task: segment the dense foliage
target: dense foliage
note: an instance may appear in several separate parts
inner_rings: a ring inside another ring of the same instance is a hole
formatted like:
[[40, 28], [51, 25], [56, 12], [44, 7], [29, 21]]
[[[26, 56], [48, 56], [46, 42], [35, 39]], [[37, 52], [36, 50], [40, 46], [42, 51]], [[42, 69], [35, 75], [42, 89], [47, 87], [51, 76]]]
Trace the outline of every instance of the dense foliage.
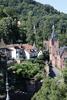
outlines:
[[[40, 78], [43, 78], [41, 77], [42, 68], [44, 68], [44, 64], [43, 67], [42, 67], [42, 65], [39, 65], [39, 63], [33, 62], [32, 61], [23, 61], [21, 64], [15, 64], [14, 66], [9, 67], [9, 71], [11, 71], [12, 70], [12, 73], [16, 74], [18, 76], [20, 75], [21, 77], [23, 77], [23, 78], [28, 78], [28, 79], [35, 78], [35, 77], [38, 77], [38, 75], [40, 76]], [[40, 74], [40, 75], [39, 75]]]
[[[6, 39], [6, 43], [17, 43], [17, 41], [21, 40], [22, 44], [23, 43], [29, 42], [32, 43], [35, 41], [37, 45], [42, 46], [42, 43], [44, 39], [48, 39], [49, 34], [50, 36], [52, 24], [55, 24], [56, 30], [56, 31], [58, 34], [60, 40], [61, 40], [60, 44], [63, 45], [67, 45], [67, 30], [66, 32], [67, 26], [67, 14], [61, 13], [52, 7], [53, 6], [47, 5], [43, 5], [34, 1], [35, 0], [0, 0], [0, 36], [4, 38], [5, 41]], [[19, 19], [21, 23], [20, 27], [17, 26], [17, 23], [15, 23], [16, 19], [17, 17], [17, 21]]]
[[43, 85], [42, 86], [40, 90], [36, 93], [34, 95], [32, 98], [32, 100], [66, 100], [67, 98], [67, 68], [64, 68], [62, 72], [62, 73], [61, 77], [57, 77], [53, 79], [49, 77], [44, 79]]
[[[41, 60], [40, 65], [36, 59], [36, 61], [32, 60], [30, 61], [21, 61], [23, 62], [19, 64], [15, 63], [11, 64], [10, 68], [8, 64], [8, 66], [7, 71], [9, 84], [9, 88], [10, 90], [8, 91], [12, 92], [13, 90], [13, 92], [18, 91], [18, 92], [23, 91], [21, 92], [26, 91], [28, 90], [27, 86], [27, 82], [28, 82], [32, 81], [32, 83], [34, 79], [34, 83], [36, 81], [41, 81], [39, 80], [43, 79], [44, 75], [44, 70], [43, 72], [44, 64], [43, 65]], [[0, 67], [0, 95], [4, 95], [6, 93], [5, 90], [5, 79], [6, 75], [5, 77], [6, 73], [6, 69], [4, 68], [4, 64], [1, 69]], [[1, 60], [0, 62], [1, 64]]]
[[[52, 28], [51, 28], [54, 23], [55, 25], [55, 31], [56, 31], [58, 35], [58, 39], [60, 40], [60, 44], [63, 45], [67, 45], [67, 14], [61, 13], [52, 7], [53, 6], [47, 5], [43, 5], [34, 1], [35, 0], [0, 0], [0, 38], [3, 38], [5, 43], [9, 44], [14, 43], [28, 43], [26, 42], [33, 44], [35, 40], [35, 42], [37, 46], [42, 46], [43, 42], [46, 38], [46, 41], [50, 35]], [[17, 86], [21, 85], [22, 88], [22, 79], [24, 84], [24, 82], [23, 78], [28, 79], [34, 78], [37, 79], [41, 79], [45, 76], [43, 75], [44, 70], [44, 66], [42, 62], [42, 60], [46, 60], [47, 59], [49, 60], [48, 54], [44, 53], [45, 59], [42, 55], [41, 58], [36, 61], [37, 60], [31, 61], [24, 61], [23, 63], [19, 64], [15, 64], [15, 65], [10, 67], [8, 71], [9, 77], [9, 84], [10, 86], [14, 85], [13, 86], [17, 85]], [[57, 84], [58, 80], [48, 78], [48, 80], [46, 77], [41, 88], [33, 97], [32, 100], [67, 100], [67, 69], [65, 69], [63, 73], [64, 81], [64, 83], [58, 83]], [[4, 86], [3, 77], [5, 76], [1, 75], [0, 76], [0, 95], [3, 90], [4, 93], [3, 89], [5, 85]], [[21, 22], [19, 26], [18, 24], [18, 20], [19, 21]], [[15, 83], [19, 82], [18, 83], [18, 84]], [[67, 67], [67, 62], [66, 65]], [[17, 81], [18, 79], [19, 81]], [[19, 83], [20, 81], [20, 84]]]
[[54, 79], [46, 78], [44, 81], [44, 82], [40, 90], [33, 96], [32, 100], [66, 100], [67, 98], [67, 86], [64, 82], [63, 84], [63, 80], [62, 82], [60, 78], [58, 79]]
[[[38, 80], [39, 83], [41, 79], [42, 81], [44, 76], [44, 71], [42, 70], [44, 67], [45, 66], [36, 62], [38, 61], [24, 61], [20, 64], [13, 64], [15, 65], [8, 68], [9, 77], [10, 81], [9, 82], [11, 89], [13, 89], [13, 91], [19, 91], [17, 92], [24, 91], [28, 92], [26, 91], [30, 89], [30, 87], [28, 88], [28, 84], [27, 83], [29, 82], [31, 86], [33, 82], [34, 82], [36, 86]], [[30, 93], [32, 94], [33, 88], [31, 88], [32, 90]], [[37, 89], [36, 87], [35, 90]], [[31, 81], [32, 83], [30, 83]]]

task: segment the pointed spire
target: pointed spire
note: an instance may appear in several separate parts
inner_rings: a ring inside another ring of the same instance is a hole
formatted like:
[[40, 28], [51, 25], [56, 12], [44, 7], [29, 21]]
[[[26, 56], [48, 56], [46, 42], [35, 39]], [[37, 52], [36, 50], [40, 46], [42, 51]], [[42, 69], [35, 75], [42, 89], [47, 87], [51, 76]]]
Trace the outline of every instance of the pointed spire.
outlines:
[[34, 41], [32, 49], [35, 49], [36, 47], [35, 43]]
[[52, 30], [51, 36], [52, 44], [54, 44], [54, 41], [57, 41], [57, 33], [55, 31], [55, 27], [53, 23]]
[[55, 27], [53, 23], [52, 29], [52, 33], [56, 32], [55, 31]]
[[33, 28], [34, 36], [34, 40], [33, 43], [34, 41], [33, 46], [34, 48], [36, 44], [36, 28], [34, 24]]
[[51, 38], [53, 39], [55, 35], [55, 28], [54, 23], [52, 27], [52, 31]]
[[36, 29], [35, 24], [33, 28], [34, 30], [34, 34], [36, 34]]
[[1, 38], [0, 43], [0, 47], [5, 47], [5, 44], [3, 38]]

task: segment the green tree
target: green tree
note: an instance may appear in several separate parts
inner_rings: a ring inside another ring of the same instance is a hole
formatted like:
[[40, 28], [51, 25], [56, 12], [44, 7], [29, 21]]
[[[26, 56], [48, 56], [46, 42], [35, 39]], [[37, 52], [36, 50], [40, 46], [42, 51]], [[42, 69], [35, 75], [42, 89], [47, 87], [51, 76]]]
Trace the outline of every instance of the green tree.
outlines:
[[19, 37], [19, 33], [18, 30], [19, 30], [17, 25], [17, 21], [14, 17], [14, 19], [10, 17], [5, 17], [7, 18], [2, 18], [0, 22], [0, 36], [4, 39], [5, 43], [16, 43], [16, 39], [17, 41]]
[[67, 83], [67, 68], [64, 68], [63, 73], [64, 82]]
[[22, 77], [27, 78], [33, 78], [39, 71], [39, 64], [37, 63], [33, 63], [29, 61], [24, 61], [24, 62], [20, 64], [16, 64], [13, 66], [9, 68], [11, 70], [18, 75], [22, 75]]
[[5, 7], [3, 10], [3, 11], [6, 16], [11, 16], [9, 17], [13, 16], [17, 16], [17, 13], [15, 8]]
[[[23, 36], [26, 34], [27, 38], [26, 40], [28, 43], [32, 43], [33, 45], [34, 38], [34, 34], [33, 27], [35, 24], [36, 28], [36, 42], [37, 46], [41, 46], [42, 48], [42, 43], [45, 38], [47, 40], [50, 36], [50, 34], [52, 30], [51, 28], [53, 24], [55, 24], [57, 35], [58, 33], [58, 37], [61, 42], [60, 44], [63, 45], [67, 45], [67, 35], [63, 36], [65, 35], [62, 35], [67, 33], [67, 14], [61, 13], [52, 7], [53, 6], [47, 5], [43, 5], [34, 1], [35, 0], [27, 0], [29, 1], [25, 0], [0, 0], [0, 19], [7, 17], [8, 19], [8, 16], [13, 17], [18, 16], [16, 17], [20, 20], [23, 27], [22, 28], [20, 31], [24, 31], [21, 33], [26, 33]], [[14, 33], [18, 33], [18, 30], [17, 29], [14, 24], [14, 28], [12, 27], [13, 28], [12, 31], [14, 32], [11, 32], [16, 35], [12, 35], [13, 37], [13, 42], [16, 42], [16, 38], [18, 41], [17, 37], [17, 34]], [[19, 36], [19, 40], [22, 38], [19, 35], [19, 33], [18, 35]], [[9, 37], [6, 38], [9, 40]], [[15, 21], [14, 19], [13, 21]]]
[[60, 82], [59, 84], [58, 82], [59, 80], [47, 78], [44, 80], [44, 82], [40, 90], [36, 93], [34, 95], [32, 99], [33, 100], [66, 100], [66, 95], [67, 91], [66, 86], [65, 84]]

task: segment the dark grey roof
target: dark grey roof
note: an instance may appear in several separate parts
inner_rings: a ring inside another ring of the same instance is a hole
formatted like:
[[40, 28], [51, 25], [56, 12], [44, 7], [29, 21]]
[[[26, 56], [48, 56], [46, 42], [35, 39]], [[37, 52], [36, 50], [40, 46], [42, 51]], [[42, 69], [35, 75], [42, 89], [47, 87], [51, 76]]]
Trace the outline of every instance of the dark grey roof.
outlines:
[[67, 46], [64, 46], [59, 48], [59, 53], [61, 57], [64, 52], [65, 49], [67, 52]]
[[57, 39], [57, 33], [55, 32], [53, 33], [52, 31], [51, 35], [51, 39], [56, 41]]

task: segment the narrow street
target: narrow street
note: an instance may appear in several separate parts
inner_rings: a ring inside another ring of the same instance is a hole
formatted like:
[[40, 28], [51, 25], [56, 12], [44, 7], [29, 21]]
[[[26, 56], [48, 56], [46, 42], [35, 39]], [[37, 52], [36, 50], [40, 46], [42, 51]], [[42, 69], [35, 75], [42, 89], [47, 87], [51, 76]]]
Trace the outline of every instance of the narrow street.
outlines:
[[62, 74], [61, 73], [61, 72], [58, 68], [54, 67], [52, 69], [56, 76], [56, 77]]
[[62, 73], [61, 72], [57, 67], [53, 67], [49, 66], [49, 76], [53, 78], [56, 77], [61, 76]]

